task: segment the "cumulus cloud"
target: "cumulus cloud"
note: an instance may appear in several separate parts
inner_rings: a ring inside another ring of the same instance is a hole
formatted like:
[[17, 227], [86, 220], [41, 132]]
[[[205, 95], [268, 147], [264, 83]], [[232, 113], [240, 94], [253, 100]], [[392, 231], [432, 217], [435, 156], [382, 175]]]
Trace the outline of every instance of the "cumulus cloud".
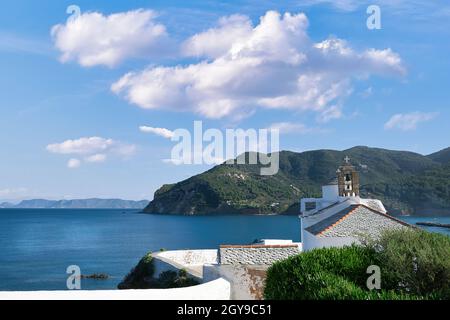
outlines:
[[47, 148], [48, 152], [63, 154], [91, 154], [105, 151], [113, 147], [117, 143], [111, 139], [106, 139], [99, 137], [84, 137], [79, 139], [73, 140], [67, 140], [61, 143], [57, 143], [48, 145]]
[[151, 133], [165, 138], [170, 139], [174, 136], [174, 132], [170, 130], [165, 128], [161, 128], [145, 126], [140, 126], [140, 131], [144, 133]]
[[419, 123], [429, 121], [435, 118], [439, 114], [435, 113], [411, 112], [413, 113], [401, 114], [396, 114], [391, 117], [385, 124], [384, 128], [387, 130], [394, 129], [398, 129], [404, 131], [408, 131], [415, 130]]
[[113, 14], [106, 16], [97, 12], [87, 12], [74, 19], [70, 19], [64, 24], [55, 25], [51, 30], [51, 34], [55, 46], [61, 53], [60, 61], [64, 62], [75, 61], [85, 67], [91, 67], [99, 65], [114, 67], [128, 58], [145, 57], [155, 54], [163, 48], [162, 42], [167, 41], [167, 32], [164, 26], [155, 22], [156, 12], [143, 9]]
[[304, 14], [279, 13], [274, 11], [268, 11], [260, 20], [259, 25], [253, 26], [249, 18], [242, 16], [233, 16], [221, 19], [217, 27], [195, 35], [186, 41], [183, 47], [185, 54], [203, 58], [199, 63], [167, 67], [162, 66], [150, 67], [142, 71], [128, 73], [111, 86], [112, 91], [122, 96], [131, 103], [146, 109], [164, 108], [169, 110], [194, 112], [208, 118], [220, 118], [228, 116], [241, 117], [251, 113], [256, 108], [307, 110], [318, 112], [325, 120], [339, 117], [337, 106], [352, 92], [351, 81], [365, 79], [372, 75], [393, 76], [403, 76], [406, 72], [399, 55], [388, 48], [383, 50], [369, 49], [362, 51], [355, 51], [345, 40], [330, 38], [316, 44], [307, 35], [308, 19]]
[[[49, 144], [46, 148], [48, 152], [65, 155], [74, 155], [83, 157], [84, 161], [90, 163], [100, 163], [106, 161], [108, 155], [126, 157], [132, 156], [135, 152], [136, 146], [132, 144], [127, 144], [111, 139], [107, 139], [100, 137], [84, 137], [79, 139], [69, 140], [59, 143]], [[73, 158], [68, 161], [68, 168], [79, 168], [83, 162], [77, 158]]]
[[227, 52], [234, 43], [238, 41], [244, 41], [252, 31], [253, 27], [251, 21], [245, 16], [236, 14], [227, 17], [223, 17], [219, 20], [217, 28], [212, 28], [202, 33], [196, 34], [185, 42], [182, 47], [183, 52], [185, 56], [207, 57], [216, 58]]
[[85, 158], [86, 163], [87, 162], [94, 163], [98, 163], [105, 162], [107, 158], [108, 157], [104, 154], [96, 154]]
[[67, 166], [70, 169], [75, 169], [80, 167], [81, 165], [81, 161], [79, 159], [73, 158], [68, 161]]

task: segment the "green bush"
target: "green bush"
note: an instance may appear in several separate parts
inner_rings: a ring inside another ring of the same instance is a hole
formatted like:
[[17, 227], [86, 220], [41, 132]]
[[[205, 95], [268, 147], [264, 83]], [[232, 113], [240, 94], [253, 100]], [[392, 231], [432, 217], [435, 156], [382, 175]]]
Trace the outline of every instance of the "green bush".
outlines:
[[182, 269], [178, 273], [174, 271], [166, 271], [161, 273], [158, 279], [151, 279], [149, 286], [152, 288], [178, 288], [194, 286], [199, 284], [199, 282], [188, 275], [187, 271]]
[[161, 273], [158, 278], [154, 277], [155, 270], [152, 253], [147, 253], [139, 262], [127, 275], [124, 279], [118, 286], [119, 289], [152, 289], [175, 288], [187, 287], [199, 284], [199, 282], [191, 277], [189, 275], [186, 270], [179, 270], [179, 272], [171, 271], [166, 271]]
[[328, 296], [327, 291], [338, 287], [345, 291], [344, 295], [349, 295], [349, 292], [357, 292], [359, 296], [358, 286], [364, 286], [367, 278], [366, 270], [369, 265], [377, 264], [376, 255], [375, 251], [370, 248], [365, 248], [354, 245], [349, 247], [339, 248], [332, 248], [312, 250], [276, 263], [268, 270], [265, 293], [267, 299], [319, 299], [321, 289], [324, 296]]
[[310, 295], [307, 299], [316, 300], [405, 300], [418, 299], [405, 293], [383, 290], [376, 290], [370, 291], [355, 284], [355, 283], [337, 275], [325, 272], [318, 272], [313, 276], [308, 284]]
[[367, 298], [367, 293], [354, 283], [340, 276], [327, 272], [319, 272], [311, 274], [307, 279], [306, 284], [308, 296], [305, 296], [306, 299], [321, 300], [336, 300], [363, 299]]
[[441, 234], [425, 232], [421, 230], [406, 229], [397, 231], [387, 231], [377, 240], [369, 244], [369, 247], [379, 250], [378, 254], [382, 268], [383, 286], [394, 290], [399, 289], [406, 292], [418, 295], [434, 294], [444, 299], [450, 299], [450, 237]]
[[122, 282], [118, 286], [119, 289], [143, 289], [148, 288], [147, 281], [153, 277], [155, 269], [154, 266], [152, 253], [150, 252], [143, 257], [136, 266], [127, 274]]
[[[450, 299], [450, 238], [446, 236], [412, 229], [385, 232], [378, 240], [367, 243], [363, 246], [352, 246], [340, 248], [328, 248], [312, 250], [276, 263], [269, 268], [266, 281], [265, 294], [265, 299], [302, 300], [402, 300], [429, 299]], [[369, 276], [366, 272], [369, 265], [378, 265], [381, 270], [381, 284], [382, 290], [369, 291], [366, 286], [366, 281]]]

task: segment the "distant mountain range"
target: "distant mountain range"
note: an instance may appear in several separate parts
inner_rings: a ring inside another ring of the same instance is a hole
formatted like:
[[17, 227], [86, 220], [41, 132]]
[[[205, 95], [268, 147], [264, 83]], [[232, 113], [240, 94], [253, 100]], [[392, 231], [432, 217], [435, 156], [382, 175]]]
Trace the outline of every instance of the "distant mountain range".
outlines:
[[147, 200], [137, 201], [117, 199], [100, 199], [95, 198], [91, 199], [62, 200], [47, 200], [43, 199], [25, 200], [18, 204], [4, 203], [0, 203], [0, 208], [16, 208], [39, 209], [143, 209], [148, 205], [149, 201]]
[[155, 194], [154, 200], [143, 210], [148, 213], [196, 215], [225, 213], [232, 214], [298, 214], [300, 198], [321, 196], [321, 187], [336, 176], [336, 170], [345, 156], [349, 156], [352, 163], [359, 169], [361, 178], [361, 192], [363, 197], [376, 198], [382, 200], [391, 214], [432, 215], [450, 215], [450, 148], [426, 156], [411, 152], [386, 150], [359, 146], [344, 151], [326, 150], [319, 150], [300, 153], [285, 151], [280, 152], [280, 170], [275, 176], [260, 176], [260, 165], [219, 165], [208, 171], [178, 183], [162, 186]]

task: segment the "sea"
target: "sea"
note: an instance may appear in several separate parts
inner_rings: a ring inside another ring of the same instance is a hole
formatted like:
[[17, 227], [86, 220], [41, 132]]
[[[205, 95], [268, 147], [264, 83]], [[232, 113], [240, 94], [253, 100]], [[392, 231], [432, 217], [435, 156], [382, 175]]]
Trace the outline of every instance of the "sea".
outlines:
[[[247, 244], [259, 239], [289, 239], [300, 241], [300, 219], [296, 216], [254, 216], [238, 215], [202, 216], [175, 216], [143, 214], [136, 210], [48, 209], [0, 209], [0, 291], [62, 290], [66, 290], [67, 268], [74, 265], [79, 267], [83, 275], [106, 274], [110, 277], [105, 280], [82, 279], [81, 285], [83, 290], [94, 290], [115, 289], [120, 281], [146, 253], [164, 250], [217, 248], [220, 244]], [[450, 224], [450, 217], [431, 218], [427, 217], [403, 217], [405, 221], [413, 224], [419, 221], [432, 221]], [[427, 227], [430, 231], [450, 234], [450, 229]]]

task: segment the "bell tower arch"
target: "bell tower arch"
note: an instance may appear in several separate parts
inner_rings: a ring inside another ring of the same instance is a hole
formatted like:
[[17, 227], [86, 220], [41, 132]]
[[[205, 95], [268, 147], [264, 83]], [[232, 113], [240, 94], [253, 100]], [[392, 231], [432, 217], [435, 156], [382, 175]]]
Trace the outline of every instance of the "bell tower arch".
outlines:
[[344, 163], [338, 168], [337, 172], [338, 184], [339, 196], [344, 197], [352, 197], [359, 196], [360, 192], [359, 174], [355, 168], [350, 162], [350, 159], [347, 155], [344, 159]]

